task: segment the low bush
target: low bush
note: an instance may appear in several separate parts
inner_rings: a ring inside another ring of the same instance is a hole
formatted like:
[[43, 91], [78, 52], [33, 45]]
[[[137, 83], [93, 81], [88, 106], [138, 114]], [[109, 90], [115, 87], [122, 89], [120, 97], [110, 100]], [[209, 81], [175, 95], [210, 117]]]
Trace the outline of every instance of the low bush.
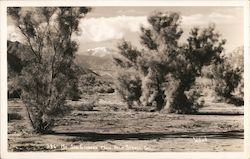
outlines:
[[90, 94], [101, 93], [114, 93], [115, 91], [112, 85], [114, 84], [112, 82], [103, 80], [101, 77], [97, 77], [96, 75], [90, 74], [85, 74], [80, 77], [80, 82], [79, 89], [80, 89], [82, 93]]
[[93, 95], [87, 100], [89, 101], [85, 102], [80, 101], [82, 102], [77, 102], [69, 103], [70, 108], [71, 107], [75, 107], [73, 108], [76, 109], [80, 111], [91, 111], [96, 107], [99, 100], [99, 97], [95, 95]]
[[[240, 84], [242, 78], [240, 69], [235, 69], [228, 63], [223, 63], [225, 64], [221, 64], [214, 66], [215, 79], [215, 83], [214, 87], [216, 94], [225, 98], [225, 99], [229, 99], [233, 97], [233, 94], [237, 87], [241, 87], [243, 88], [243, 81], [241, 85]], [[243, 95], [243, 90], [242, 88], [241, 91]]]

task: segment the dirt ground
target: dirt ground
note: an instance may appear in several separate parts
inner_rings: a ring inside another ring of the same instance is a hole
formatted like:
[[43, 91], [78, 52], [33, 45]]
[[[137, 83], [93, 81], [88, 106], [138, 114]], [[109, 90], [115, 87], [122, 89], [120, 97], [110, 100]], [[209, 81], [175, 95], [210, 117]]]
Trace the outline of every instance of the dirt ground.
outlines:
[[8, 114], [12, 115], [8, 125], [8, 137], [9, 151], [101, 151], [108, 151], [112, 152], [121, 151], [132, 151], [175, 152], [185, 152], [189, 151], [194, 152], [216, 152], [220, 151], [229, 152], [234, 152], [243, 151], [243, 107], [237, 107], [233, 105], [222, 103], [217, 103], [207, 100], [204, 108], [200, 109], [200, 114], [196, 115], [191, 115], [169, 114], [158, 112], [136, 112], [131, 110], [127, 110], [125, 105], [117, 99], [117, 95], [113, 94], [100, 95], [96, 105], [93, 110], [87, 111], [81, 108], [86, 101], [87, 97], [76, 102], [70, 101], [69, 103], [73, 109], [69, 114], [62, 118], [57, 120], [55, 128], [53, 129], [54, 133], [47, 135], [40, 135], [32, 133], [27, 119], [25, 113], [24, 106], [20, 100], [12, 100], [8, 102]]

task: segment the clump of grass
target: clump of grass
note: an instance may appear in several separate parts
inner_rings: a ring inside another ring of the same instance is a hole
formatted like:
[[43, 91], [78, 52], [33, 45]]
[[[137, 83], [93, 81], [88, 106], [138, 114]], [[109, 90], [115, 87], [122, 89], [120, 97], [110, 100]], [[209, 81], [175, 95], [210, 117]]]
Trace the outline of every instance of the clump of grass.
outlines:
[[80, 105], [77, 110], [82, 111], [91, 111], [95, 108], [93, 107], [96, 107], [99, 100], [99, 97], [97, 96], [92, 96], [94, 97], [90, 98], [88, 102]]
[[79, 107], [78, 108], [77, 110], [82, 111], [92, 111], [94, 109], [94, 105], [87, 104], [83, 104]]
[[113, 88], [109, 86], [103, 85], [104, 86], [101, 86], [97, 87], [99, 86], [95, 87], [95, 89], [94, 90], [99, 93], [114, 93], [115, 92], [114, 88]]

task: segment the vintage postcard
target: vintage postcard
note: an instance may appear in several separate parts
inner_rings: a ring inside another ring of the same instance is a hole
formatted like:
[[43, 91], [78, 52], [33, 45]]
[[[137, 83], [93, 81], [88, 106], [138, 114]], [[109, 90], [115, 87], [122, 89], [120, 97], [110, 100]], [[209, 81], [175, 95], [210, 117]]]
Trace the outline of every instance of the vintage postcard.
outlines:
[[244, 1], [137, 1], [1, 1], [1, 136], [1, 158], [150, 158], [169, 158], [226, 159], [249, 158], [250, 144], [249, 121], [249, 86], [246, 82], [249, 78], [248, 68], [249, 60], [249, 3]]

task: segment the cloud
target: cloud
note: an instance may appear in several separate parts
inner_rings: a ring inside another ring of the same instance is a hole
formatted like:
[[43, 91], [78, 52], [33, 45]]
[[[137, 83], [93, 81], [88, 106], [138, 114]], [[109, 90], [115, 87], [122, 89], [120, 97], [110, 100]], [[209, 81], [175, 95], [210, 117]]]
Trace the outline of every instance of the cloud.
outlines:
[[95, 42], [106, 41], [114, 39], [119, 39], [123, 38], [126, 34], [128, 32], [139, 32], [141, 23], [143, 25], [147, 25], [147, 20], [146, 16], [118, 16], [114, 17], [107, 17], [93, 18], [83, 19], [80, 24], [80, 27], [82, 31], [82, 36], [77, 38], [83, 38], [80, 40], [83, 40], [87, 42], [91, 41]]
[[[140, 30], [140, 25], [148, 26], [147, 17], [145, 16], [118, 16], [114, 17], [95, 17], [83, 19], [80, 24], [80, 28], [82, 29], [82, 35], [79, 37], [74, 37], [83, 43], [84, 42], [97, 42], [106, 41], [114, 39], [121, 39], [125, 37], [128, 32], [138, 33]], [[217, 12], [213, 12], [209, 14], [195, 14], [186, 16], [182, 16], [182, 25], [183, 27], [187, 26], [191, 27], [192, 26], [206, 26], [211, 23], [215, 23], [217, 25], [225, 25], [241, 23], [243, 22], [242, 18], [238, 18], [230, 14], [225, 14]]]
[[243, 22], [243, 18], [237, 18], [236, 16], [225, 14], [215, 12], [211, 12], [213, 13], [205, 15], [203, 14], [197, 14], [186, 16], [182, 16], [182, 24], [185, 26], [196, 25], [194, 26], [201, 25], [206, 25], [210, 23], [214, 23], [218, 25], [223, 25], [234, 24], [241, 23]]
[[18, 29], [13, 25], [8, 25], [7, 28], [7, 40], [14, 41], [22, 41], [22, 37]]
[[[94, 17], [86, 18], [80, 21], [80, 24], [79, 28], [81, 28], [82, 32], [80, 36], [74, 36], [73, 38], [78, 41], [82, 50], [95, 47], [98, 45], [103, 46], [114, 46], [113, 42], [120, 39], [125, 38], [135, 43], [138, 42], [138, 35], [140, 31], [140, 25], [148, 26], [147, 16], [128, 16], [122, 15], [124, 16], [104, 17], [98, 17], [100, 16]], [[243, 19], [242, 15], [238, 14], [235, 15], [231, 13], [218, 12], [216, 11], [206, 14], [201, 14], [183, 15], [181, 21], [182, 19], [182, 27], [187, 30], [194, 26], [199, 26], [203, 27], [208, 25], [210, 23], [215, 23], [217, 26], [217, 28], [223, 28], [218, 31], [224, 34], [228, 41], [233, 40], [235, 35], [230, 32], [230, 37], [228, 31], [231, 31], [233, 26], [234, 28], [243, 26]], [[8, 25], [8, 40], [15, 41], [22, 41], [20, 34], [16, 28], [12, 25]]]

